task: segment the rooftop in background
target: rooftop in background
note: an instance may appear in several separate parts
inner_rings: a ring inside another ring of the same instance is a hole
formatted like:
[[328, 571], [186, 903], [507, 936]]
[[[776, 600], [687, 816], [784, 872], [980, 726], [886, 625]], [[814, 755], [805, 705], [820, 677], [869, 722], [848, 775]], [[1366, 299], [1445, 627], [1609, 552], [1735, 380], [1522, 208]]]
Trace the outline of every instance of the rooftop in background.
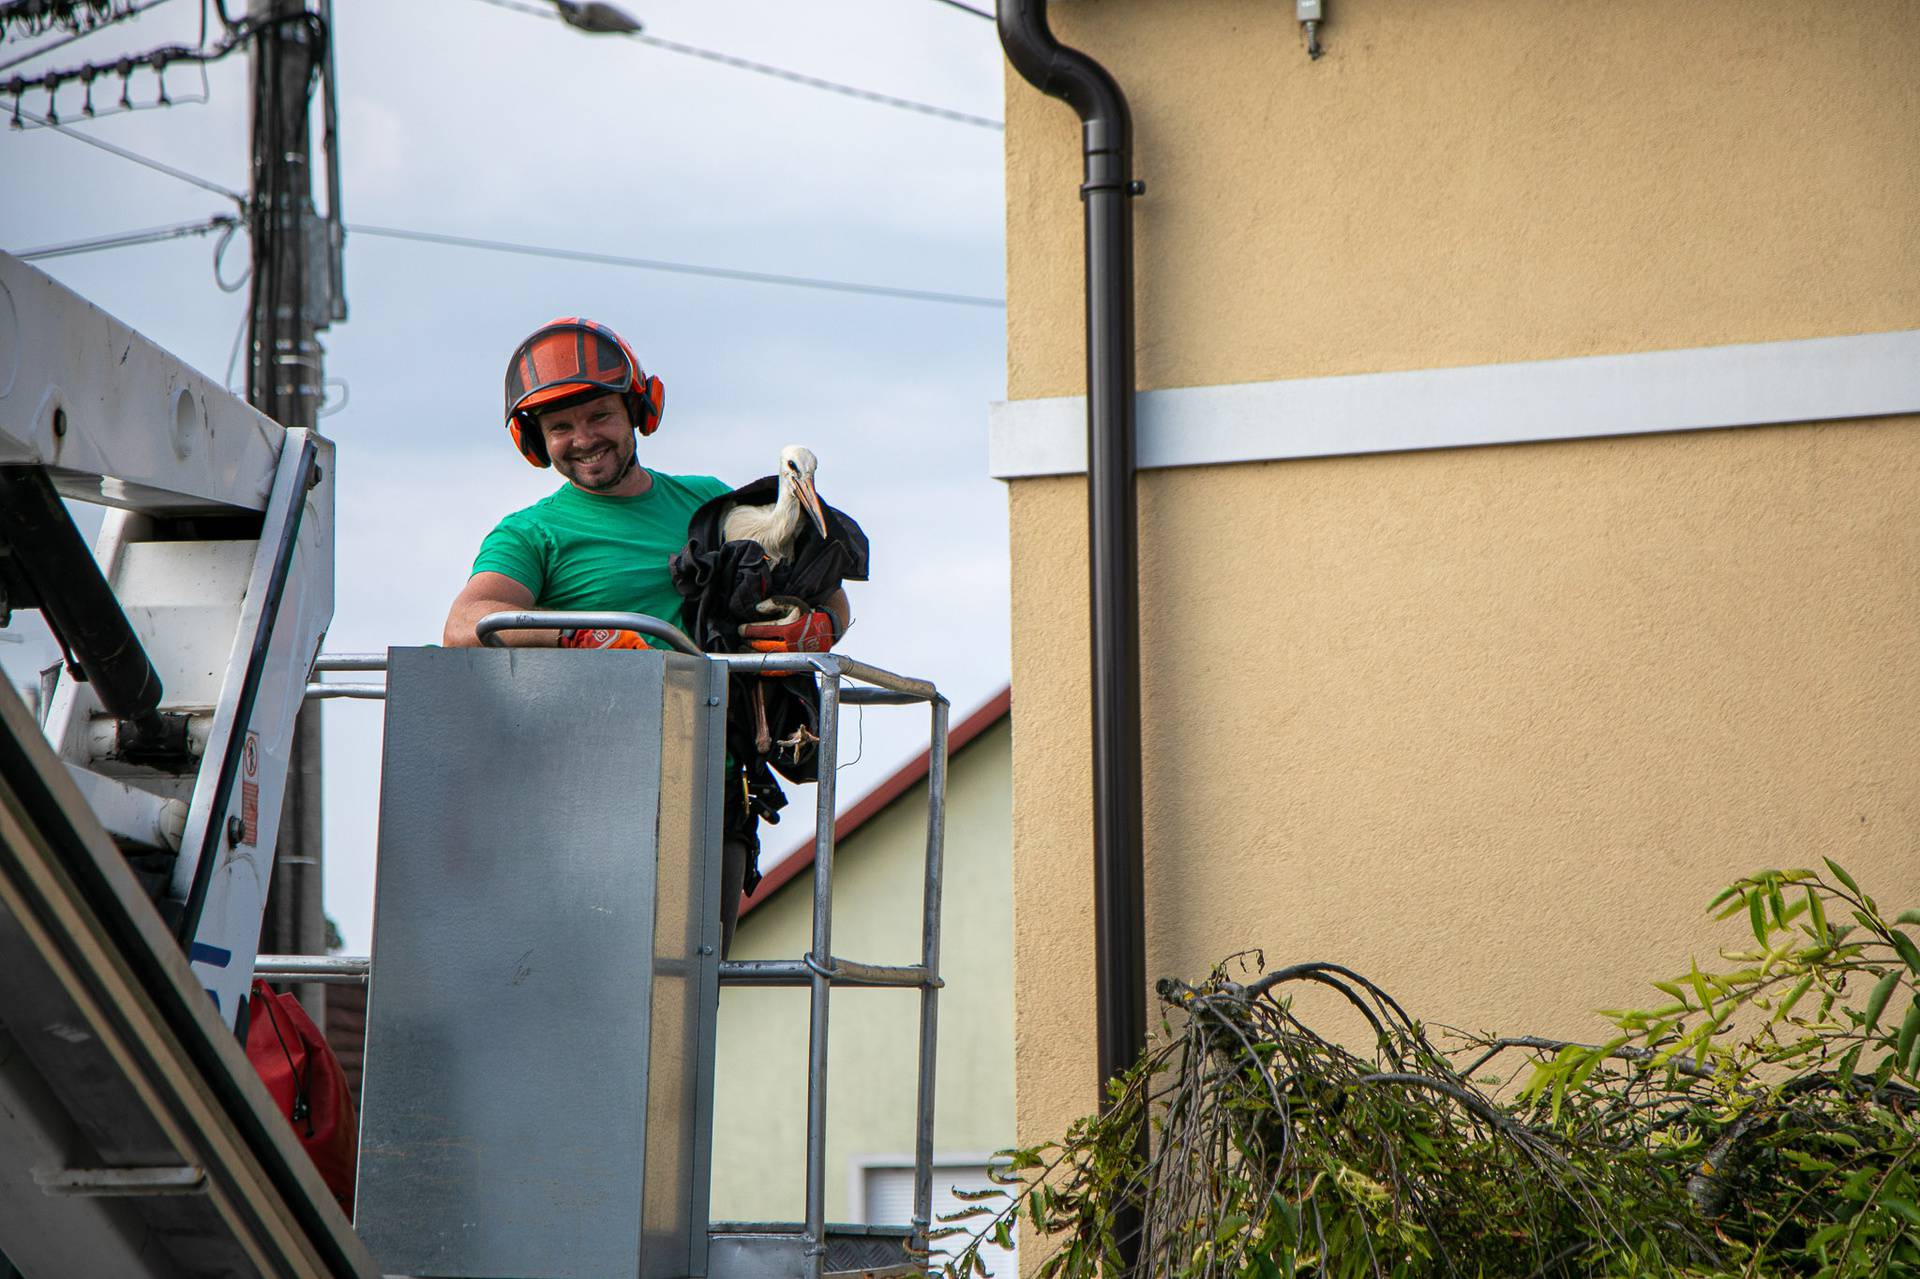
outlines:
[[[929, 752], [924, 749], [837, 817], [834, 831], [835, 847], [927, 776], [930, 765]], [[743, 917], [815, 864], [815, 847], [811, 840], [792, 849], [759, 883], [743, 902], [740, 913]], [[948, 751], [950, 759], [989, 728], [1010, 714], [1011, 686], [1004, 687], [949, 731]]]

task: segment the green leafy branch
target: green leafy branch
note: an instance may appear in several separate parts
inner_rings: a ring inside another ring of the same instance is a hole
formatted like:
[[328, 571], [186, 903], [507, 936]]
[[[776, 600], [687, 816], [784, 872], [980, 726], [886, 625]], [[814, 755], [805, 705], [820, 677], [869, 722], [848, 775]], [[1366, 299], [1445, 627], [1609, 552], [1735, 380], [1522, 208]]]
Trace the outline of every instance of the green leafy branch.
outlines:
[[[1765, 871], [1734, 883], [1709, 906], [1723, 920], [1744, 914], [1753, 942], [1721, 953], [1722, 964], [1655, 983], [1666, 1003], [1605, 1013], [1613, 1032], [1591, 1044], [1528, 1036], [1460, 1036], [1447, 1052], [1380, 987], [1336, 963], [1299, 964], [1264, 973], [1259, 955], [1232, 956], [1198, 985], [1161, 981], [1162, 1029], [1141, 1063], [1114, 1084], [1102, 1113], [1077, 1120], [1060, 1141], [1006, 1153], [998, 1184], [952, 1218], [942, 1234], [971, 1236], [948, 1270], [957, 1279], [988, 1274], [980, 1249], [989, 1241], [1007, 1246], [1020, 1216], [1048, 1247], [1037, 1279], [1092, 1279], [1137, 1252], [1140, 1275], [1176, 1279], [1415, 1279], [1419, 1277], [1728, 1276], [1920, 1276], [1920, 1208], [1913, 1168], [1920, 1150], [1920, 1028], [1918, 910], [1887, 916], [1837, 863], [1825, 870]], [[1305, 986], [1333, 990], [1365, 1026], [1356, 1048], [1302, 1019], [1293, 997]], [[1491, 1069], [1504, 1053], [1521, 1059], [1510, 1076]]]

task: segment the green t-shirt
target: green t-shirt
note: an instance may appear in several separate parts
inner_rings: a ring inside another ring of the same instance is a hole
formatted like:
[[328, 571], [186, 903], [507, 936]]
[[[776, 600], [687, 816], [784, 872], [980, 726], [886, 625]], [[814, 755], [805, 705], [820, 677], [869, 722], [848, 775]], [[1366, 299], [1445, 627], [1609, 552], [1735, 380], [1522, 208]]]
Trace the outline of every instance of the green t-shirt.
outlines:
[[[534, 505], [506, 516], [483, 541], [472, 570], [502, 573], [529, 588], [538, 609], [637, 612], [662, 619], [684, 630], [681, 598], [671, 582], [668, 559], [685, 545], [689, 519], [704, 502], [731, 491], [731, 486], [709, 476], [672, 476], [648, 469], [654, 483], [639, 496], [605, 496], [585, 492], [568, 483]], [[656, 648], [668, 645], [649, 639]]]

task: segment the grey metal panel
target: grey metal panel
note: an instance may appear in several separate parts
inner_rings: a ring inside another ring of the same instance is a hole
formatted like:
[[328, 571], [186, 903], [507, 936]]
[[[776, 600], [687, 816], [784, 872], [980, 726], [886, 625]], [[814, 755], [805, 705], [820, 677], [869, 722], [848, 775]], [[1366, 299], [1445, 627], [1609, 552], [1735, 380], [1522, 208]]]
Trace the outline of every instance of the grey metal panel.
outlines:
[[[1920, 329], [1870, 334], [1549, 360], [1157, 390], [1138, 395], [1138, 465], [1151, 468], [1389, 452], [1831, 420], [1920, 412]], [[989, 412], [989, 472], [1002, 479], [1085, 472], [1085, 397], [1057, 397], [996, 403]]]
[[[711, 1229], [712, 1279], [801, 1279], [808, 1268], [805, 1229], [801, 1223], [729, 1223], [716, 1223]], [[908, 1249], [910, 1231], [903, 1227], [831, 1224], [825, 1227], [823, 1271], [828, 1274], [872, 1274], [910, 1270], [924, 1274], [923, 1268], [915, 1267]]]
[[711, 1273], [714, 1279], [803, 1279], [807, 1272], [807, 1241], [798, 1223], [788, 1227], [715, 1227], [711, 1239]]
[[394, 649], [390, 660], [357, 1227], [386, 1270], [410, 1275], [574, 1279], [660, 1279], [704, 1272], [706, 1146], [717, 964], [720, 708], [710, 705], [713, 674], [706, 660], [630, 651]]

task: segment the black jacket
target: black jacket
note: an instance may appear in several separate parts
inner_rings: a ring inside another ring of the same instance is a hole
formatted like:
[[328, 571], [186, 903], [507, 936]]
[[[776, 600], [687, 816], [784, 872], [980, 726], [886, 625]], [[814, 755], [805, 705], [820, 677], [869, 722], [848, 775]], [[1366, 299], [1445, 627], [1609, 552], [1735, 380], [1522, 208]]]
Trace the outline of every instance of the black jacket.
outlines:
[[[757, 607], [769, 598], [788, 597], [818, 608], [847, 580], [865, 581], [868, 574], [868, 541], [856, 521], [837, 509], [823, 504], [827, 533], [824, 539], [810, 521], [803, 523], [792, 554], [771, 565], [759, 542], [725, 542], [721, 530], [725, 514], [736, 504], [770, 504], [778, 495], [779, 478], [770, 475], [703, 504], [690, 519], [687, 544], [670, 561], [671, 580], [686, 602], [684, 612], [693, 640], [706, 652], [750, 652], [737, 630], [742, 624], [769, 620]], [[817, 687], [804, 676], [771, 678], [735, 676], [730, 685], [727, 737], [729, 754], [746, 769], [749, 791], [764, 791], [759, 781], [778, 789], [767, 770], [769, 765], [792, 782], [817, 780], [817, 754], [810, 746], [794, 753], [776, 748], [771, 759], [755, 750], [755, 721], [746, 679], [760, 679], [769, 730], [776, 741], [792, 737], [797, 726], [818, 730]], [[760, 815], [771, 819], [778, 806], [755, 803]]]

